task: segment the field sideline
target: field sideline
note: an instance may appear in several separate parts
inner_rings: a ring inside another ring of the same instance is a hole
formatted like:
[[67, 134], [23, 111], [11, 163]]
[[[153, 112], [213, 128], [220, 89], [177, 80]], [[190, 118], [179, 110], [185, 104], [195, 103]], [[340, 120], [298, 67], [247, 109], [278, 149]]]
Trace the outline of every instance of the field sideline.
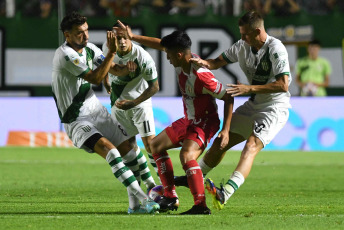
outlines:
[[[244, 184], [232, 198], [222, 211], [218, 211], [213, 208], [211, 202], [211, 198], [207, 193], [207, 202], [212, 211], [212, 216], [181, 216], [176, 214], [188, 210], [193, 204], [193, 200], [188, 188], [176, 187], [181, 202], [178, 211], [169, 214], [143, 215], [130, 216], [126, 213], [128, 206], [126, 189], [115, 178], [106, 162], [99, 157], [73, 148], [33, 148], [1, 147], [0, 152], [0, 229], [148, 229], [171, 229], [176, 230], [199, 229], [344, 229], [344, 153], [328, 152], [275, 152], [265, 151], [260, 153], [256, 159], [252, 172]], [[235, 167], [239, 157], [239, 152], [229, 151], [219, 166], [211, 172], [208, 176], [218, 183], [224, 178], [226, 180]], [[176, 176], [183, 174], [178, 155], [178, 150], [169, 151], [173, 162]]]

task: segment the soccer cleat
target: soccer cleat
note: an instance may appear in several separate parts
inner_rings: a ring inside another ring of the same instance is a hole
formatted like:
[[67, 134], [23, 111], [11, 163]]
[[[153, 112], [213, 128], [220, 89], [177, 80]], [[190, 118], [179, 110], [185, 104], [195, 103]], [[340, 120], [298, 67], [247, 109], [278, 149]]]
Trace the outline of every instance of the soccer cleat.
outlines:
[[158, 203], [160, 206], [160, 211], [162, 212], [166, 212], [170, 210], [173, 211], [178, 209], [179, 205], [179, 201], [178, 197], [168, 198], [169, 197], [162, 196], [161, 200], [158, 201]]
[[145, 210], [145, 213], [151, 214], [155, 214], [154, 213], [159, 211], [160, 207], [160, 205], [154, 201], [150, 199], [146, 199], [139, 208]]
[[130, 214], [144, 214], [147, 212], [145, 210], [140, 207], [134, 209], [128, 208], [128, 209], [127, 213]]
[[198, 205], [194, 205], [190, 210], [180, 213], [180, 215], [209, 215], [211, 214], [211, 210], [207, 207], [202, 206]]
[[224, 192], [224, 188], [223, 188], [222, 184], [220, 184], [220, 188], [216, 187], [213, 181], [209, 178], [207, 178], [206, 181], [206, 188], [211, 195], [212, 195], [213, 205], [216, 209], [220, 210], [223, 209], [225, 204], [226, 204]]
[[174, 182], [175, 186], [180, 186], [189, 187], [187, 180], [187, 176], [175, 176], [174, 178]]

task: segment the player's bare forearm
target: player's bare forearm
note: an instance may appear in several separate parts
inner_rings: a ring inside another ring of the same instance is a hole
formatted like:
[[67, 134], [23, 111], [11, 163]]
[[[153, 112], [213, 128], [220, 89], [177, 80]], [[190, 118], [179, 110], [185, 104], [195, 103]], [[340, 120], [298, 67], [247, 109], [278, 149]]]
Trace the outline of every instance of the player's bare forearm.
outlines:
[[209, 65], [209, 69], [214, 70], [214, 69], [218, 69], [222, 67], [227, 64], [228, 64], [223, 58], [221, 55], [215, 59], [209, 59], [205, 60], [208, 65]]
[[98, 85], [100, 84], [107, 75], [111, 66], [112, 66], [112, 62], [115, 55], [115, 53], [111, 53], [109, 52], [102, 63], [98, 68], [93, 71], [92, 70], [87, 73], [84, 77], [85, 80], [93, 84]]
[[224, 113], [223, 126], [222, 130], [227, 130], [229, 133], [230, 125], [232, 117], [234, 103], [234, 99], [231, 95], [227, 94], [226, 94], [220, 99], [224, 100]]
[[191, 61], [195, 64], [199, 66], [205, 67], [211, 70], [220, 68], [228, 63], [223, 59], [224, 58], [220, 55], [218, 58], [214, 59], [210, 59], [204, 60], [200, 58], [196, 57], [194, 58], [190, 58], [190, 62]]
[[112, 63], [112, 65], [109, 71], [112, 74], [116, 76], [127, 76], [129, 74], [129, 70], [126, 65], [123, 65]]
[[137, 105], [152, 97], [154, 95], [159, 91], [159, 84], [157, 79], [156, 81], [155, 81], [149, 85], [149, 86], [139, 97], [134, 100], [136, 105]]
[[226, 92], [232, 96], [235, 97], [235, 96], [251, 94], [253, 93], [256, 94], [274, 93], [283, 92], [287, 92], [288, 90], [288, 75], [284, 75], [280, 77], [274, 82], [263, 85], [255, 85], [235, 84], [227, 84], [227, 87]]
[[132, 40], [137, 42], [145, 46], [162, 51], [164, 51], [164, 47], [160, 45], [160, 43], [161, 39], [153, 37], [144, 36], [135, 34], [132, 35]]

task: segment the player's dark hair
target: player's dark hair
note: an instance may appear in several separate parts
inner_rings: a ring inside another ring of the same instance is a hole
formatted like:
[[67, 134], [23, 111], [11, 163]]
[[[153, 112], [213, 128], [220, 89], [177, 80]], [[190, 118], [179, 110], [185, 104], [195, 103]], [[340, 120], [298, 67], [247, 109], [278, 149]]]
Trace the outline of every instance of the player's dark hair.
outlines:
[[190, 49], [192, 44], [190, 37], [183, 31], [179, 30], [177, 30], [162, 38], [160, 42], [160, 45], [168, 49], [172, 49], [185, 50]]
[[312, 40], [307, 44], [312, 45], [316, 45], [321, 46], [321, 44], [319, 40], [315, 39]]
[[264, 21], [263, 18], [258, 12], [254, 11], [250, 11], [246, 13], [239, 19], [238, 24], [240, 26], [249, 25], [250, 28], [253, 29], [259, 28], [260, 26], [264, 25]]
[[63, 18], [62, 22], [60, 24], [60, 29], [64, 32], [72, 29], [73, 26], [76, 25], [78, 26], [84, 24], [87, 20], [87, 18], [81, 15], [78, 12], [74, 11], [73, 12]]

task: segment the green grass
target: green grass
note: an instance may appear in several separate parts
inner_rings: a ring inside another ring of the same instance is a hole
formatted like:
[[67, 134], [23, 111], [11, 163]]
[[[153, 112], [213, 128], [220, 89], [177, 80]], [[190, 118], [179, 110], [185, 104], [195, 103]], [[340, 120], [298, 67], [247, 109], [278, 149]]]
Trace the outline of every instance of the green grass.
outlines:
[[[52, 148], [6, 148], [0, 148], [0, 229], [150, 229], [241, 229], [344, 229], [344, 153], [322, 152], [261, 152], [257, 157], [250, 175], [240, 189], [233, 196], [223, 210], [217, 211], [211, 207], [211, 198], [207, 193], [207, 202], [212, 211], [212, 216], [181, 216], [177, 214], [187, 210], [193, 205], [192, 196], [187, 188], [178, 187], [177, 192], [180, 199], [180, 207], [178, 211], [168, 214], [130, 216], [126, 214], [128, 206], [126, 190], [119, 181], [115, 179], [109, 167], [104, 160], [97, 156], [76, 149]], [[236, 166], [240, 153], [229, 151], [221, 164], [208, 175], [218, 184], [224, 177], [225, 181]], [[178, 158], [178, 151], [170, 151], [176, 175], [183, 174]]]

